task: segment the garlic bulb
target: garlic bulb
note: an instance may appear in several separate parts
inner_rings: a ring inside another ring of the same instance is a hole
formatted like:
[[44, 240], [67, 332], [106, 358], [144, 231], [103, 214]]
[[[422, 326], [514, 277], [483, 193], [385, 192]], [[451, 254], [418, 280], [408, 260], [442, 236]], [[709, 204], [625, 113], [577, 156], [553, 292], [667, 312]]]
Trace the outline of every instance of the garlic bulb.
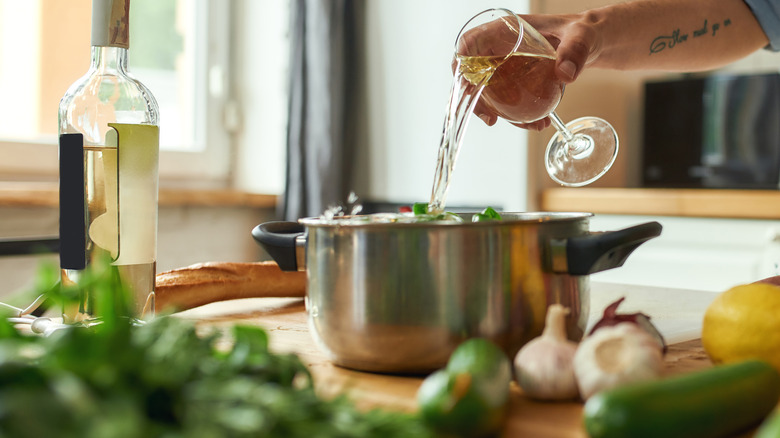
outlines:
[[516, 376], [518, 383], [527, 396], [542, 400], [562, 400], [575, 398], [578, 393], [577, 385], [573, 368], [573, 358], [578, 345], [566, 338], [565, 319], [570, 310], [558, 304], [554, 304], [548, 307], [543, 334], [527, 343], [517, 354], [514, 361]]
[[580, 394], [584, 400], [598, 392], [624, 384], [653, 379], [659, 377], [663, 368], [663, 356], [662, 349], [654, 337], [635, 324], [626, 322], [601, 328], [581, 341], [574, 359], [574, 369]]

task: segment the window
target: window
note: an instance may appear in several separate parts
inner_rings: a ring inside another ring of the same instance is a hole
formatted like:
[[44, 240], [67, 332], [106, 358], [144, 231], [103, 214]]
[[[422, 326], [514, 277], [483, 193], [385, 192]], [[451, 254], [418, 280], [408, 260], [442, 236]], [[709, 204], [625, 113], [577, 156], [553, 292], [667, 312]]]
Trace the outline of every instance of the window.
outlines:
[[152, 90], [160, 106], [161, 120], [165, 120], [165, 129], [161, 130], [161, 150], [200, 150], [204, 147], [202, 126], [203, 114], [197, 114], [195, 109], [203, 107], [202, 98], [196, 91], [202, 87], [204, 69], [198, 65], [206, 57], [202, 51], [203, 43], [198, 41], [202, 36], [197, 33], [198, 18], [203, 15], [204, 2], [165, 0], [132, 0], [130, 18], [131, 27], [128, 64], [133, 74]]
[[[286, 32], [288, 1], [271, 2], [208, 0], [131, 0], [129, 70], [153, 92], [160, 107], [161, 141], [160, 180], [198, 181], [213, 185], [227, 185], [234, 176], [236, 156], [253, 155], [240, 150], [250, 146], [250, 134], [241, 131], [247, 118], [259, 119], [251, 125], [252, 130], [273, 131], [263, 146], [272, 150], [272, 166], [280, 166], [284, 123], [262, 116], [270, 109], [256, 110], [238, 98], [239, 91], [257, 89], [240, 85], [242, 78], [250, 78], [244, 69], [253, 69], [251, 75], [270, 74], [275, 93], [266, 100], [275, 115], [285, 100], [284, 63], [268, 70], [255, 70], [256, 54], [246, 61], [247, 51], [264, 49], [248, 43], [238, 44], [245, 36], [259, 33], [253, 25], [258, 22], [274, 22], [273, 45], [286, 60]], [[0, 94], [3, 98], [0, 116], [0, 179], [55, 179], [57, 174], [57, 109], [59, 100], [69, 85], [86, 72], [89, 63], [91, 0], [0, 0]], [[281, 184], [275, 181], [264, 186], [278, 189]]]

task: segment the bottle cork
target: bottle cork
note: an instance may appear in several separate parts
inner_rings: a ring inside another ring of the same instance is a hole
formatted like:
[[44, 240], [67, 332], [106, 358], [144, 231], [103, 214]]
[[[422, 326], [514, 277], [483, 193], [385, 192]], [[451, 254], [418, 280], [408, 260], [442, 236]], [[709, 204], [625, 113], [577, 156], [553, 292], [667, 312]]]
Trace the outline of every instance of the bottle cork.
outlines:
[[92, 7], [92, 16], [91, 45], [95, 46], [129, 48], [129, 0], [93, 0]]

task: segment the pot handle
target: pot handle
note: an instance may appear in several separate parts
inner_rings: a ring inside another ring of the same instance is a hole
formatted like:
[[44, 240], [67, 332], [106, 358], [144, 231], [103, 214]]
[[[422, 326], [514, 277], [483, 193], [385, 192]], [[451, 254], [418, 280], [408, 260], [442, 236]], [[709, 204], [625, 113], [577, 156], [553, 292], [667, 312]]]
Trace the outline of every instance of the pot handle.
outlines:
[[614, 231], [592, 233], [581, 236], [570, 237], [565, 240], [565, 258], [566, 266], [564, 271], [555, 268], [561, 265], [553, 260], [554, 272], [564, 272], [574, 275], [586, 275], [622, 266], [630, 254], [641, 244], [660, 235], [662, 228], [661, 224], [654, 221]]
[[273, 221], [260, 224], [253, 229], [251, 234], [258, 244], [264, 248], [268, 253], [277, 263], [281, 270], [286, 271], [293, 271], [304, 270], [304, 263], [298, 260], [297, 239], [305, 234], [305, 229], [303, 225], [296, 222], [282, 221]]

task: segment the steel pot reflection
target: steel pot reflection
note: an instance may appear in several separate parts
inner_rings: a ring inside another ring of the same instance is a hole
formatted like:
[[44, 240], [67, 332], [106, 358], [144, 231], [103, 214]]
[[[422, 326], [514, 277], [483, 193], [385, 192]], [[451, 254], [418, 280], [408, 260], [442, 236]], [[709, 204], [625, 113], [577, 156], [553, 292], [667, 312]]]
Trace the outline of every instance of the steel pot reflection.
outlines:
[[570, 339], [579, 340], [583, 335], [589, 311], [589, 274], [621, 266], [632, 251], [642, 243], [661, 234], [661, 224], [650, 222], [621, 230], [595, 233], [589, 232], [590, 213], [502, 213], [503, 220], [471, 223], [469, 214], [462, 215], [467, 222], [378, 223], [356, 222], [349, 217], [332, 219], [307, 218], [294, 222], [269, 222], [256, 226], [252, 234], [284, 270], [305, 270], [307, 274], [307, 306], [309, 326], [315, 342], [337, 365], [367, 371], [401, 373], [423, 373], [442, 367], [455, 347], [466, 338], [483, 337], [492, 340], [513, 357], [523, 344], [542, 333], [547, 305], [558, 303], [571, 309], [566, 329]]

